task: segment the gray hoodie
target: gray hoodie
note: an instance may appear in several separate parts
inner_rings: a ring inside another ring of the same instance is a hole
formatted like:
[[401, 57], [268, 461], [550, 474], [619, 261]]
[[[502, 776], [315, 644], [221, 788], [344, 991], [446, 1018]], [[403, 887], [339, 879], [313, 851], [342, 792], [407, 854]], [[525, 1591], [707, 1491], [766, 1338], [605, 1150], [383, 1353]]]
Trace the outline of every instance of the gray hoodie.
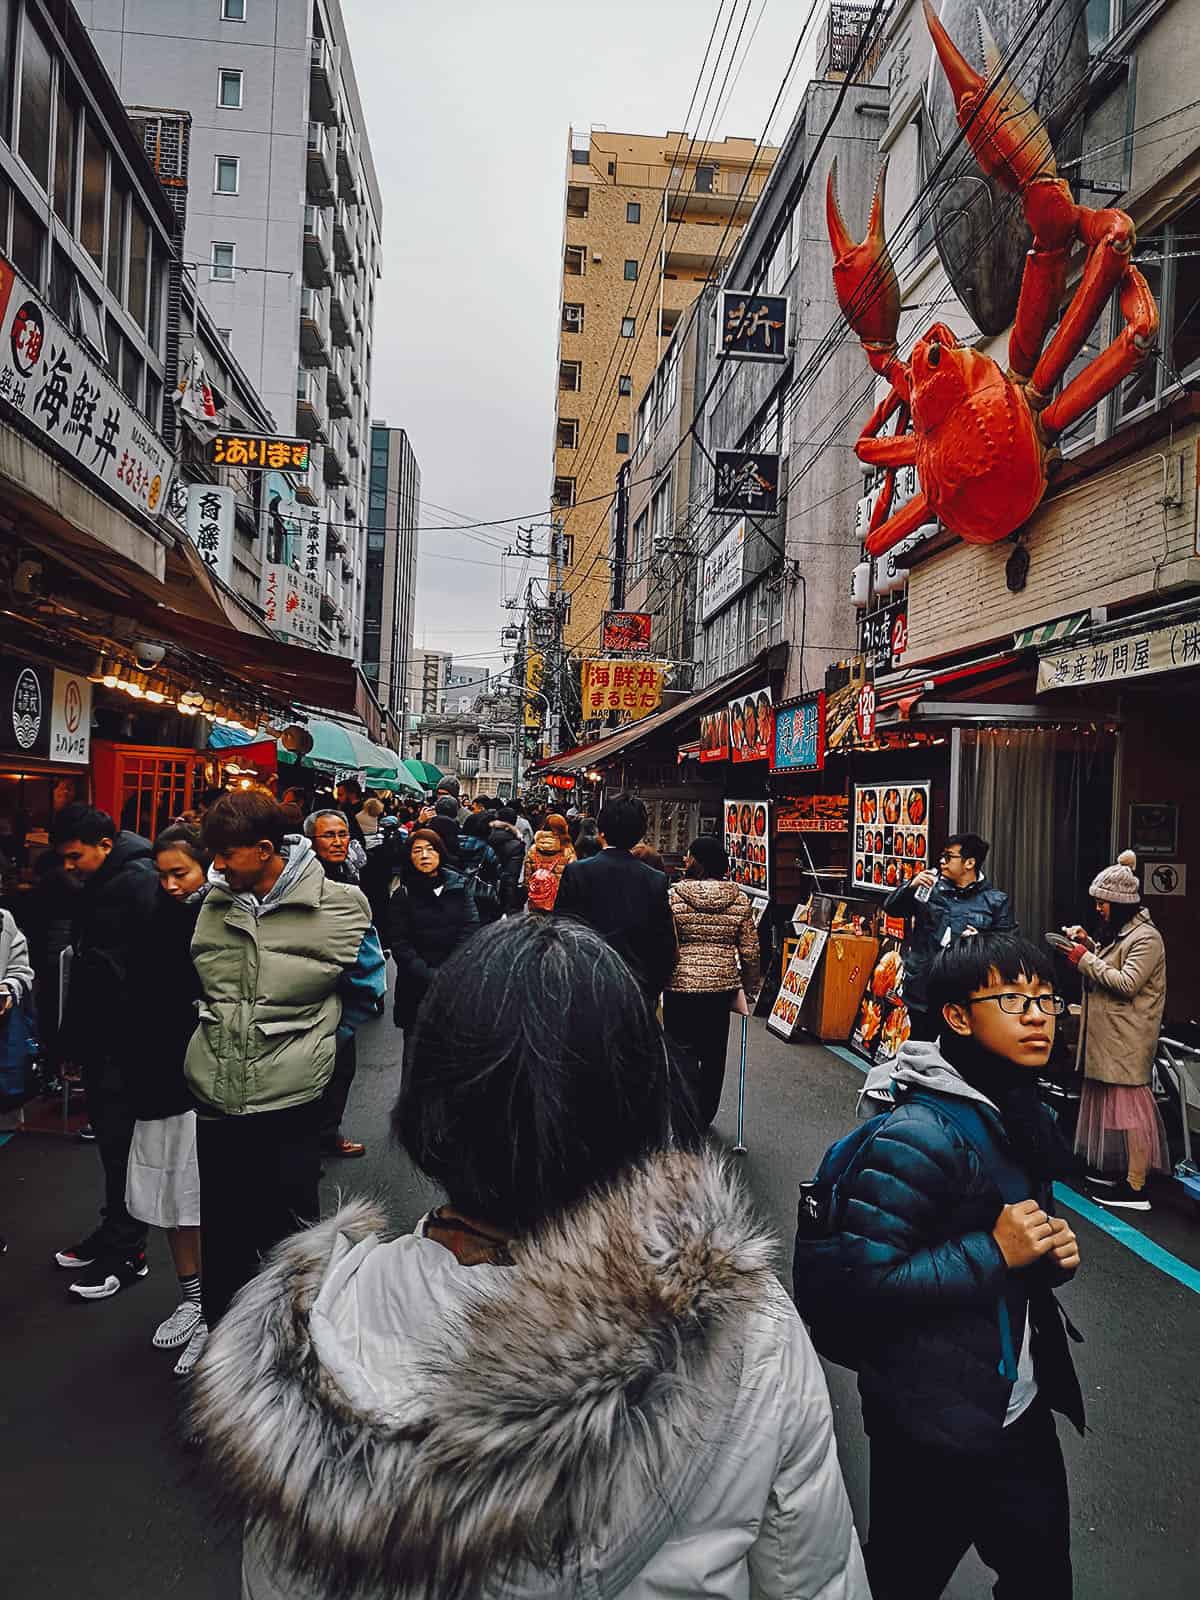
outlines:
[[860, 1116], [868, 1117], [891, 1108], [896, 1102], [895, 1088], [924, 1088], [976, 1102], [997, 1111], [994, 1103], [965, 1080], [943, 1056], [936, 1041], [910, 1040], [903, 1044], [896, 1058], [873, 1066], [867, 1076], [857, 1104]]

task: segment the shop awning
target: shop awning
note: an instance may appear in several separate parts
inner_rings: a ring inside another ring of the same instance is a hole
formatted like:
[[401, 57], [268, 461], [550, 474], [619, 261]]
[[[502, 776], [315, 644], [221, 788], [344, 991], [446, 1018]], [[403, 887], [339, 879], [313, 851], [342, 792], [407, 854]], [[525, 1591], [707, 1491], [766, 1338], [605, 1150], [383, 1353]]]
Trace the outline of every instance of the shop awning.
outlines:
[[762, 681], [767, 673], [772, 650], [764, 650], [744, 667], [674, 705], [618, 730], [596, 741], [539, 764], [533, 769], [532, 776], [543, 776], [553, 773], [577, 773], [608, 761], [667, 730], [677, 729], [685, 722], [723, 704]]
[[417, 787], [423, 790], [435, 788], [445, 774], [435, 765], [416, 758], [405, 758], [401, 765], [408, 771]]
[[951, 699], [969, 701], [996, 686], [996, 679], [1010, 675], [1019, 661], [1015, 652], [1004, 652], [919, 676], [901, 676], [892, 681], [876, 684], [876, 716], [878, 725], [885, 727], [910, 720], [921, 701], [943, 690]]
[[342, 724], [315, 717], [305, 725], [313, 740], [313, 749], [295, 760], [280, 746], [281, 763], [299, 765], [333, 776], [343, 772], [362, 772], [368, 786], [415, 790], [418, 786], [411, 782], [396, 753], [376, 744], [364, 734]]
[[1018, 651], [1031, 648], [1042, 648], [1069, 640], [1087, 626], [1090, 620], [1090, 612], [1081, 612], [1069, 616], [1018, 631], [1013, 635], [1014, 649]]

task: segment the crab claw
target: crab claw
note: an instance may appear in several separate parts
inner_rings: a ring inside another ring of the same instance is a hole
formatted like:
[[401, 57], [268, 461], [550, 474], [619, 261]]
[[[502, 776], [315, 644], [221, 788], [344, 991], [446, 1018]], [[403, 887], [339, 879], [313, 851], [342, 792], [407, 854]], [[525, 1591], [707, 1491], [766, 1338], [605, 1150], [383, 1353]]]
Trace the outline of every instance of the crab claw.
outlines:
[[928, 0], [923, 0], [927, 27], [954, 96], [956, 116], [982, 169], [1012, 190], [1022, 193], [1035, 178], [1055, 178], [1057, 170], [1053, 147], [1041, 118], [1004, 72], [1000, 53], [982, 9], [977, 8], [980, 45], [988, 76], [984, 77], [969, 64], [947, 33]]
[[878, 371], [894, 353], [900, 313], [899, 287], [883, 230], [884, 189], [887, 160], [881, 167], [872, 204], [866, 237], [856, 245], [844, 221], [836, 197], [836, 157], [830, 168], [827, 185], [827, 224], [834, 255], [833, 276], [835, 292], [844, 316], [866, 347], [868, 357]]

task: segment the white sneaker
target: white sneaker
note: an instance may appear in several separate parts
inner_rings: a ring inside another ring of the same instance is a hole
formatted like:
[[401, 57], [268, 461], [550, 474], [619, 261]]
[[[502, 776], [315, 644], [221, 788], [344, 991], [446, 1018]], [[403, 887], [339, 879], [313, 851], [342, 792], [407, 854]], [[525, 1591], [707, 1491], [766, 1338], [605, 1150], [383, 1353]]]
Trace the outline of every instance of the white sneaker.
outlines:
[[208, 1337], [208, 1329], [205, 1321], [201, 1320], [196, 1324], [186, 1347], [174, 1366], [174, 1375], [185, 1376], [190, 1374], [203, 1353]]
[[188, 1342], [202, 1316], [202, 1308], [200, 1302], [185, 1300], [158, 1327], [152, 1338], [153, 1347], [161, 1349], [174, 1349]]

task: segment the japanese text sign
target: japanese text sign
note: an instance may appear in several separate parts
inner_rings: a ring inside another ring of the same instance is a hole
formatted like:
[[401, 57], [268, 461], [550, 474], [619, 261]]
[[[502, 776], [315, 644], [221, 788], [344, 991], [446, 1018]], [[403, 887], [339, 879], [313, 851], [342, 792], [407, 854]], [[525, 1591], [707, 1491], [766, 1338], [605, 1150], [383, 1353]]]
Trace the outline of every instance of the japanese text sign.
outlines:
[[318, 583], [289, 565], [269, 562], [263, 566], [262, 601], [265, 621], [280, 637], [314, 647], [320, 646], [320, 588]]
[[1041, 655], [1038, 668], [1037, 692], [1060, 688], [1077, 688], [1200, 666], [1200, 613], [1173, 625], [1147, 628], [1112, 639], [1085, 645], [1078, 644]]
[[544, 677], [545, 659], [541, 651], [531, 650], [526, 654], [524, 679], [525, 695], [523, 710], [523, 725], [526, 729], [537, 730], [543, 726], [543, 702], [540, 697]]
[[303, 569], [305, 577], [319, 585], [324, 571], [325, 539], [322, 507], [307, 507], [300, 518], [303, 535]]
[[775, 803], [775, 827], [777, 835], [809, 833], [847, 833], [849, 829], [849, 800], [846, 794], [811, 794], [780, 798]]
[[706, 621], [739, 591], [742, 585], [744, 572], [745, 521], [740, 521], [705, 555], [701, 584], [701, 617]]
[[778, 510], [780, 456], [776, 454], [717, 449], [715, 459], [714, 509], [719, 512], [771, 515]]
[[700, 717], [700, 742], [699, 759], [700, 763], [726, 761], [729, 757], [729, 720], [727, 707], [723, 707], [719, 710]]
[[734, 763], [767, 760], [771, 757], [773, 741], [773, 711], [770, 689], [765, 689], [729, 703], [730, 745], [731, 758]]
[[828, 939], [828, 930], [807, 926], [799, 935], [796, 946], [783, 976], [780, 988], [767, 1022], [769, 1027], [786, 1038], [792, 1037], [805, 997], [818, 967]]
[[629, 662], [616, 659], [590, 659], [583, 662], [582, 677], [583, 717], [584, 721], [602, 718], [616, 711], [624, 722], [638, 720], [658, 708], [661, 702], [664, 679], [664, 666], [657, 662]]
[[27, 756], [76, 765], [87, 765], [90, 755], [90, 732], [93, 685], [84, 677], [60, 670], [14, 660], [0, 664], [0, 751], [9, 752], [18, 759]]
[[309, 441], [298, 438], [222, 432], [213, 436], [206, 445], [206, 460], [213, 465], [259, 470], [264, 469], [308, 471], [310, 451]]
[[751, 896], [764, 900], [769, 899], [771, 883], [770, 864], [770, 802], [759, 800], [728, 800], [724, 802], [724, 842], [729, 861], [729, 878]]
[[825, 756], [825, 695], [823, 689], [785, 702], [775, 709], [774, 734], [771, 772], [778, 773], [816, 771], [823, 768]]
[[232, 552], [235, 515], [235, 491], [230, 487], [199, 483], [188, 484], [186, 521], [188, 535], [201, 559], [214, 575], [227, 584], [232, 584]]
[[612, 651], [643, 654], [649, 652], [651, 646], [652, 612], [608, 611], [604, 614], [602, 632], [602, 649]]
[[133, 509], [157, 517], [175, 471], [175, 461], [150, 424], [133, 406], [82, 346], [42, 304], [32, 289], [5, 258], [0, 255], [0, 396], [39, 433], [68, 454], [84, 476], [98, 481]]
[[789, 305], [788, 296], [752, 294], [737, 290], [721, 290], [718, 296], [716, 348], [718, 355], [741, 359], [781, 362], [786, 361], [788, 354], [787, 344]]

